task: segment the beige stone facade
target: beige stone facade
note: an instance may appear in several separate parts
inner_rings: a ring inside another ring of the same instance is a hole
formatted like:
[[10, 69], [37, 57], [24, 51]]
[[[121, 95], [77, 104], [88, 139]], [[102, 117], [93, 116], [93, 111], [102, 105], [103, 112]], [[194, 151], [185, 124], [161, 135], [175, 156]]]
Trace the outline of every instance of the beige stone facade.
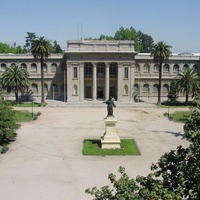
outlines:
[[[67, 41], [67, 51], [63, 54], [52, 54], [45, 62], [44, 70], [45, 96], [48, 99], [60, 100], [70, 102], [70, 101], [99, 100], [108, 99], [111, 95], [117, 100], [122, 102], [129, 101], [137, 101], [138, 98], [150, 97], [156, 97], [158, 90], [158, 66], [153, 60], [150, 54], [140, 53], [135, 52], [133, 41], [115, 41], [81, 40]], [[30, 82], [30, 88], [32, 91], [35, 98], [41, 97], [40, 64], [39, 60], [35, 60], [31, 54], [0, 54], [0, 73], [4, 72], [6, 68], [13, 64], [21, 65], [29, 72]], [[182, 54], [173, 54], [163, 66], [162, 96], [166, 97], [168, 93], [170, 82], [179, 72], [184, 70], [187, 68], [192, 68], [200, 73], [200, 54], [180, 53]]]

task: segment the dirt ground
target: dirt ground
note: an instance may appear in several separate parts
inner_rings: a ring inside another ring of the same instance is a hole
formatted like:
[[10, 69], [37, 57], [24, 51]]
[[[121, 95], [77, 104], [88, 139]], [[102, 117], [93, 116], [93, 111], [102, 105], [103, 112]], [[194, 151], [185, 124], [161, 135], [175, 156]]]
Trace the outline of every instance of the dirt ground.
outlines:
[[[82, 156], [83, 138], [99, 138], [103, 135], [105, 126], [103, 118], [106, 116], [106, 108], [91, 107], [89, 108], [79, 107], [46, 107], [44, 108], [34, 108], [34, 112], [39, 111], [42, 113], [38, 120], [22, 124], [21, 128], [18, 132], [17, 140], [9, 146], [10, 151], [0, 156], [0, 199], [11, 200], [83, 200], [92, 199], [92, 196], [85, 194], [84, 189], [95, 186], [100, 187], [109, 184], [108, 174], [112, 172], [117, 174], [118, 166], [124, 166], [130, 177], [135, 177], [139, 174], [146, 175], [150, 172], [150, 167], [152, 163], [156, 163], [159, 157], [166, 152], [177, 147], [179, 145], [188, 146], [189, 143], [183, 138], [183, 124], [170, 121], [162, 115], [168, 109], [154, 108], [115, 108], [114, 113], [118, 121], [116, 128], [117, 133], [120, 138], [134, 138], [139, 146], [142, 156]], [[174, 112], [177, 109], [171, 109], [170, 112]], [[30, 110], [32, 108], [23, 108]]]

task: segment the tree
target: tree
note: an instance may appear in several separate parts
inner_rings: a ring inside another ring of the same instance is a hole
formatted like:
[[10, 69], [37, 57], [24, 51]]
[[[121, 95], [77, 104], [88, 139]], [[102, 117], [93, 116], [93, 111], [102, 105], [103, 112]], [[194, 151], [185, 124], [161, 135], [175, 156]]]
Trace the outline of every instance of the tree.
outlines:
[[15, 113], [12, 108], [9, 104], [2, 100], [0, 100], [0, 154], [2, 150], [4, 145], [8, 144], [10, 140], [12, 140], [16, 137], [17, 133], [16, 131], [20, 128], [20, 125], [15, 122]]
[[186, 69], [186, 70], [178, 74], [176, 78], [177, 85], [178, 91], [184, 94], [185, 94], [185, 102], [187, 106], [188, 104], [189, 93], [190, 94], [195, 94], [198, 88], [199, 84], [199, 78], [197, 73], [192, 69]]
[[7, 92], [9, 92], [13, 91], [15, 94], [16, 102], [18, 102], [18, 97], [19, 91], [22, 92], [26, 91], [25, 90], [29, 85], [29, 81], [28, 79], [29, 75], [27, 71], [22, 67], [21, 66], [11, 65], [10, 67], [6, 69], [6, 71], [2, 74], [1, 81], [2, 88], [7, 90]]
[[63, 51], [60, 46], [57, 42], [56, 40], [53, 42], [52, 53], [63, 53]]
[[27, 35], [29, 35], [24, 38], [26, 39], [25, 42], [24, 48], [25, 52], [30, 52], [30, 50], [32, 43], [37, 37], [35, 33], [31, 32], [27, 32]]
[[189, 147], [185, 148], [179, 145], [176, 150], [172, 150], [168, 153], [166, 153], [159, 159], [158, 163], [151, 166], [151, 170], [152, 172], [145, 177], [143, 176], [139, 176], [135, 179], [131, 179], [125, 171], [125, 168], [121, 167], [119, 169], [121, 176], [118, 180], [115, 174], [111, 173], [108, 177], [112, 185], [112, 189], [108, 186], [104, 186], [99, 189], [95, 187], [86, 189], [85, 192], [94, 196], [95, 196], [95, 200], [113, 199], [114, 200], [127, 199], [125, 200], [142, 199], [174, 199], [178, 200], [184, 199], [193, 200], [200, 199], [200, 154], [200, 104], [198, 100], [197, 106], [192, 109], [192, 113], [184, 126], [184, 132], [186, 137], [191, 143]]
[[177, 87], [176, 82], [175, 78], [174, 80], [173, 78], [170, 84], [170, 87], [168, 95], [169, 101], [170, 99], [170, 104], [174, 105], [175, 104], [177, 103], [178, 95]]
[[43, 37], [40, 37], [32, 41], [31, 46], [31, 52], [33, 55], [35, 59], [39, 59], [40, 60], [41, 70], [41, 102], [42, 104], [45, 103], [44, 98], [44, 60], [50, 56], [50, 53], [52, 49], [52, 46], [49, 40], [48, 40]]
[[154, 42], [153, 38], [149, 35], [147, 34], [142, 33], [142, 31], [139, 31], [138, 34], [138, 42], [140, 46], [140, 52], [143, 53], [149, 53]]
[[151, 56], [153, 56], [153, 58], [154, 62], [159, 63], [159, 76], [158, 93], [158, 98], [157, 105], [160, 105], [161, 103], [161, 90], [162, 74], [162, 67], [163, 63], [167, 61], [171, 54], [171, 50], [170, 52], [171, 46], [162, 41], [157, 42], [159, 43], [153, 45], [151, 49]]

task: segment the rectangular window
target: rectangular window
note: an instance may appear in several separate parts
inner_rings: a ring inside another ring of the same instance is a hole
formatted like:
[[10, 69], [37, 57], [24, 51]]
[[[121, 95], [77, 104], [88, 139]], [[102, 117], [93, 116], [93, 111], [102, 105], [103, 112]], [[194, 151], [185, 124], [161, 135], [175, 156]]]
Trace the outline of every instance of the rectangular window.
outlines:
[[77, 78], [78, 77], [77, 74], [77, 67], [74, 67], [73, 70], [73, 78]]
[[128, 78], [128, 67], [125, 67], [124, 70], [124, 78]]

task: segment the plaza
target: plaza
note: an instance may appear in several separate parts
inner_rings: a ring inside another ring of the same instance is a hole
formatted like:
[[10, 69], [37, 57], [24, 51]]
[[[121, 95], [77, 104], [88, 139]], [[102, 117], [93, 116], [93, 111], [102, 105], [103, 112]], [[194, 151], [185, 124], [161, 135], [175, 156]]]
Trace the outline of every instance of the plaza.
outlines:
[[[183, 138], [183, 124], [170, 121], [162, 114], [167, 112], [167, 108], [145, 107], [135, 107], [121, 106], [116, 102], [117, 107], [114, 110], [114, 114], [118, 121], [116, 127], [116, 131], [120, 138], [134, 138], [141, 152], [141, 156], [83, 156], [82, 153], [83, 142], [84, 138], [100, 138], [104, 130], [104, 123], [103, 119], [107, 114], [105, 105], [75, 106], [57, 105], [57, 102], [51, 102], [45, 107], [34, 108], [34, 112], [40, 111], [42, 113], [38, 120], [32, 122], [24, 123], [19, 131], [16, 141], [9, 145], [9, 152], [0, 156], [0, 169], [2, 173], [0, 175], [0, 195], [2, 199], [11, 200], [40, 200], [52, 200], [56, 199], [63, 200], [71, 200], [75, 199], [88, 200], [93, 197], [84, 193], [86, 188], [95, 186], [100, 187], [105, 185], [109, 185], [108, 174], [112, 172], [116, 174], [119, 166], [125, 167], [130, 177], [134, 178], [138, 175], [147, 175], [150, 171], [150, 167], [152, 163], [156, 163], [160, 156], [169, 151], [176, 148], [179, 145], [188, 146], [189, 143]], [[29, 110], [32, 108], [16, 108], [21, 110], [25, 109]], [[171, 108], [170, 112], [174, 112], [176, 108]], [[188, 108], [178, 108], [178, 110], [184, 110]]]

